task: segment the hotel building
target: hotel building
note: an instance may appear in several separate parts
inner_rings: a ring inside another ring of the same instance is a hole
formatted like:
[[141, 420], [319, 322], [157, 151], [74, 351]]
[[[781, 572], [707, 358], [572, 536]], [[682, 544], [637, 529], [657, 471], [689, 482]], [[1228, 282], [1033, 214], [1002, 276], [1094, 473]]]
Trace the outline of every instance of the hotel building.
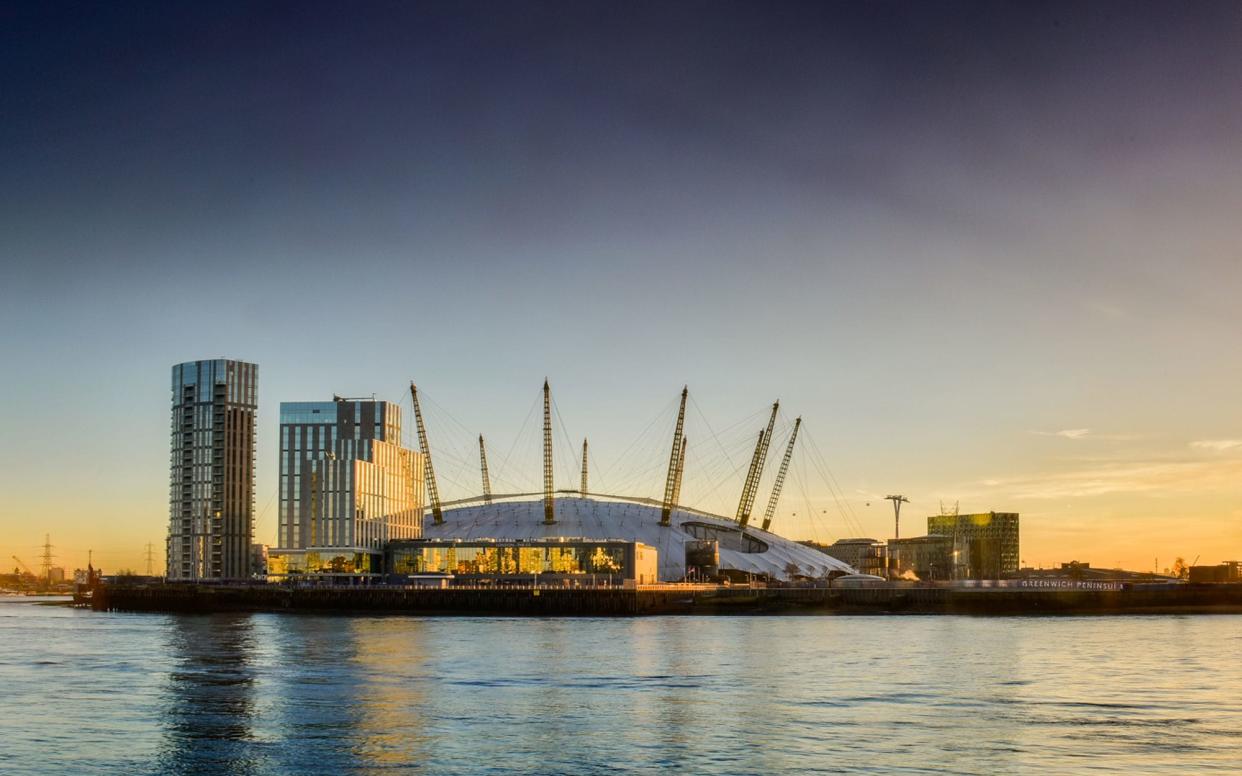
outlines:
[[290, 573], [323, 573], [365, 575], [382, 573], [383, 546], [390, 540], [420, 538], [423, 506], [423, 455], [401, 445], [401, 406], [380, 400], [335, 398], [328, 402], [284, 402], [280, 409], [280, 458], [278, 547], [269, 551], [269, 575], [281, 577]]

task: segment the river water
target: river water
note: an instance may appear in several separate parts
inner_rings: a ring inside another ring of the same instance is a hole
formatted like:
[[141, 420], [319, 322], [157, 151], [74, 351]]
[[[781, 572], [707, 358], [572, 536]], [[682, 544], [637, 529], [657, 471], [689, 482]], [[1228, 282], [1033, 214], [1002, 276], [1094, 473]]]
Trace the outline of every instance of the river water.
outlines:
[[382, 616], [102, 614], [0, 598], [0, 683], [6, 708], [0, 716], [0, 773], [259, 774], [420, 772], [430, 774], [577, 774], [682, 772], [730, 774], [877, 773], [1242, 773], [1242, 616], [1054, 618], [885, 617], [672, 617], [621, 619], [503, 619]]

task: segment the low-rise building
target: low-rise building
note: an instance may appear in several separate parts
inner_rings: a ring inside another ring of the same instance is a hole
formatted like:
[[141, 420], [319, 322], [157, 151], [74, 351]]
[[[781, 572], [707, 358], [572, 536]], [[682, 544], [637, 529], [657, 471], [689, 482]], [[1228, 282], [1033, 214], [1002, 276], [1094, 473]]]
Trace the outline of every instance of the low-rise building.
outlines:
[[888, 557], [886, 543], [870, 538], [848, 538], [838, 540], [830, 545], [811, 545], [828, 555], [846, 563], [859, 573], [878, 576], [886, 576], [888, 567]]
[[251, 565], [253, 575], [264, 579], [268, 573], [269, 547], [267, 544], [259, 543], [252, 543], [251, 548]]
[[687, 542], [683, 545], [687, 579], [701, 579], [714, 577], [718, 574], [720, 565], [719, 542], [715, 540], [693, 540]]
[[942, 581], [952, 579], [953, 538], [948, 536], [929, 535], [920, 537], [914, 537], [889, 540], [887, 546], [890, 578], [916, 578], [922, 581]]
[[1198, 565], [1189, 567], [1189, 581], [1204, 583], [1231, 583], [1242, 582], [1242, 561], [1228, 561], [1215, 565]]

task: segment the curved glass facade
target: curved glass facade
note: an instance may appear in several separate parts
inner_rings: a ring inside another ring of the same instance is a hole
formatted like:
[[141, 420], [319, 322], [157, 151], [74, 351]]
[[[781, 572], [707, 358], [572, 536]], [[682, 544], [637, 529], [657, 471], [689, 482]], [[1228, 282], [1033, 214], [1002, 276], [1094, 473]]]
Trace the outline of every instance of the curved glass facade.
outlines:
[[392, 542], [387, 549], [387, 568], [390, 575], [403, 576], [437, 574], [461, 577], [532, 577], [542, 575], [602, 575], [618, 582], [628, 579], [649, 583], [656, 581], [656, 549], [640, 543], [619, 541], [564, 541], [551, 540], [532, 542], [444, 541]]

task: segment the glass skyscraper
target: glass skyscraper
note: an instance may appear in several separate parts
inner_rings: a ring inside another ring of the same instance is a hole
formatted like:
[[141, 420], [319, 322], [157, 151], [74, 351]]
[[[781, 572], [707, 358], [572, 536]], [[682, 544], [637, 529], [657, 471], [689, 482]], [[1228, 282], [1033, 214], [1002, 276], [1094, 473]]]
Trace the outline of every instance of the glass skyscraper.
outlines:
[[254, 515], [254, 463], [258, 365], [250, 363], [220, 359], [180, 363], [172, 368], [172, 390], [169, 529], [167, 543], [167, 576], [171, 579], [244, 579], [251, 575], [251, 545]]
[[269, 567], [273, 575], [296, 571], [330, 571], [342, 573], [379, 573], [384, 545], [388, 540], [420, 537], [423, 500], [423, 460], [420, 453], [401, 446], [401, 408], [398, 404], [370, 399], [336, 399], [329, 402], [285, 402], [281, 404], [278, 548], [272, 551]]

